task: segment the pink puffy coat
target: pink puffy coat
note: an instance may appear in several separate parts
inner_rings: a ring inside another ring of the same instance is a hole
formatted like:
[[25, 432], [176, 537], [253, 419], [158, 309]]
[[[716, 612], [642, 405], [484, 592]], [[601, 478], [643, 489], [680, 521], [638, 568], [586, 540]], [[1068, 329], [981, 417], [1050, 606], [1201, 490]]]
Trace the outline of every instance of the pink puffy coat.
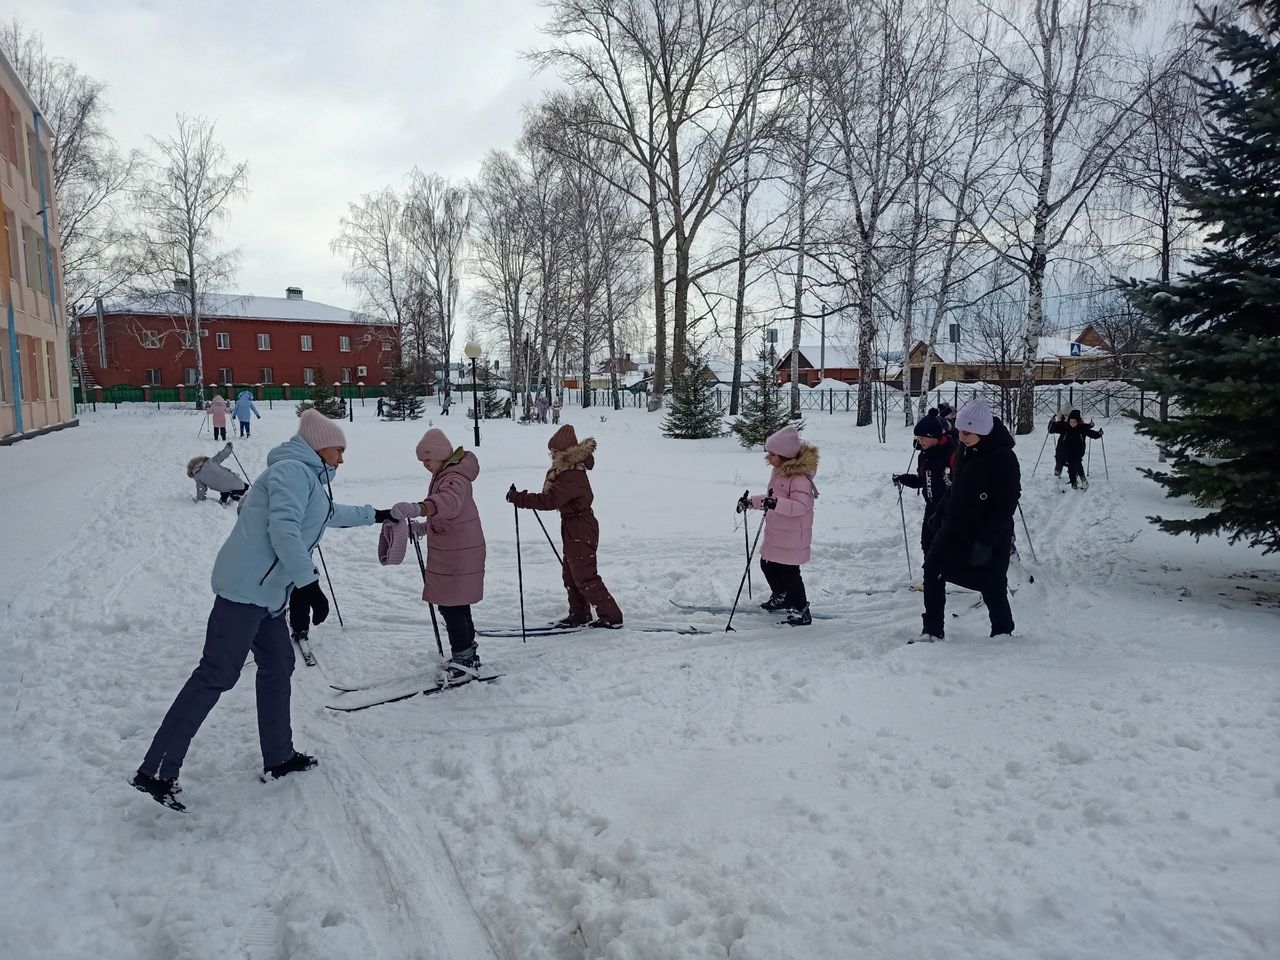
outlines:
[[427, 500], [435, 505], [435, 514], [424, 519], [411, 521], [415, 535], [425, 540], [427, 574], [423, 597], [428, 602], [443, 606], [457, 606], [477, 603], [482, 599], [486, 546], [478, 510], [473, 497], [472, 485], [479, 472], [478, 461], [474, 454], [459, 450], [433, 478]]
[[[787, 565], [802, 565], [810, 560], [815, 498], [818, 494], [812, 479], [818, 467], [818, 452], [816, 447], [803, 443], [799, 455], [774, 468], [769, 484], [778, 506], [767, 513], [761, 555], [763, 559]], [[761, 509], [764, 495], [756, 495], [751, 498], [752, 508]]]
[[230, 408], [226, 399], [220, 396], [212, 398], [209, 404], [209, 410], [213, 427], [218, 428], [225, 429], [227, 425], [227, 416]]

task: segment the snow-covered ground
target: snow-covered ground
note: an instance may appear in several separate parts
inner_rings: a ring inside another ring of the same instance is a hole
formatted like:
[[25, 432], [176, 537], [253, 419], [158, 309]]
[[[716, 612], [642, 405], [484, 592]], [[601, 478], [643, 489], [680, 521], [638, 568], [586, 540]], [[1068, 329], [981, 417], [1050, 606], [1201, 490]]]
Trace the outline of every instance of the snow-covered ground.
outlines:
[[[0, 852], [5, 870], [0, 952], [14, 960], [74, 958], [713, 958], [1277, 958], [1280, 947], [1280, 562], [1238, 546], [1165, 537], [1142, 518], [1171, 506], [1133, 468], [1153, 462], [1153, 448], [1118, 420], [1107, 425], [1108, 483], [1096, 449], [1089, 492], [1058, 494], [1046, 462], [1029, 478], [1043, 435], [1023, 439], [1024, 506], [1039, 561], [1014, 566], [1016, 639], [993, 640], [972, 595], [953, 590], [946, 644], [904, 646], [919, 631], [920, 595], [910, 591], [892, 474], [907, 467], [910, 431], [892, 427], [887, 447], [843, 416], [809, 415], [807, 436], [823, 450], [814, 559], [805, 571], [815, 611], [836, 616], [804, 629], [781, 628], [745, 599], [736, 633], [681, 636], [634, 630], [481, 642], [485, 663], [508, 674], [498, 683], [348, 714], [327, 712], [328, 684], [428, 668], [436, 657], [416, 566], [378, 567], [373, 528], [329, 532], [322, 546], [343, 615], [312, 631], [319, 668], [297, 667], [293, 708], [296, 745], [322, 758], [315, 772], [260, 784], [251, 664], [196, 738], [182, 775], [187, 814], [166, 811], [127, 785], [161, 716], [200, 655], [212, 560], [235, 515], [212, 502], [194, 505], [185, 460], [216, 449], [193, 412], [101, 409], [76, 429], [0, 450], [0, 580], [5, 586], [0, 641]], [[601, 443], [594, 481], [603, 539], [601, 570], [633, 627], [694, 623], [719, 631], [724, 617], [681, 613], [671, 602], [731, 602], [745, 551], [735, 499], [768, 477], [760, 455], [730, 440], [679, 443], [659, 437], [657, 416], [566, 409], [564, 418]], [[480, 627], [518, 624], [514, 519], [502, 492], [541, 484], [550, 427], [484, 422], [477, 491], [490, 549], [485, 601], [475, 612]], [[427, 478], [411, 452], [426, 423], [381, 424], [359, 406], [335, 492], [341, 501], [382, 505], [423, 495]], [[527, 616], [542, 623], [564, 612], [558, 567], [531, 514], [521, 522]], [[251, 476], [297, 421], [282, 404], [235, 451]], [[919, 578], [918, 500], [906, 502], [914, 578]], [[470, 424], [454, 413], [435, 422], [469, 447]]]

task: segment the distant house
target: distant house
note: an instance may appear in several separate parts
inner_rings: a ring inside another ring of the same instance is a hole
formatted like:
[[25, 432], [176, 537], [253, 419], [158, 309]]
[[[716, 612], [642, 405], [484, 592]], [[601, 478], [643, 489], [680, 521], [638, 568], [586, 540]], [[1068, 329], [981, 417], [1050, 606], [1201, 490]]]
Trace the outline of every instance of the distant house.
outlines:
[[[823, 379], [839, 381], [845, 384], [855, 384], [859, 381], [860, 369], [855, 355], [838, 346], [828, 343], [825, 348], [821, 345], [802, 345], [799, 349], [799, 366], [801, 383], [810, 388]], [[780, 383], [790, 383], [792, 350], [788, 350], [777, 362], [774, 368]], [[871, 379], [876, 380], [881, 379], [882, 369], [872, 366]]]
[[640, 364], [632, 360], [632, 354], [628, 352], [621, 358], [608, 358], [601, 364], [599, 372], [606, 375], [616, 372], [620, 375], [639, 372], [641, 368]]
[[[1035, 378], [1041, 382], [1096, 379], [1110, 375], [1110, 354], [1096, 330], [1090, 325], [1074, 338], [1040, 336]], [[944, 342], [935, 345], [932, 351], [932, 365], [928, 390], [943, 382], [968, 382], [1007, 383], [1020, 379], [1022, 362], [1021, 345], [1017, 346], [1007, 364], [995, 363], [989, 356], [969, 345]], [[907, 357], [911, 392], [919, 393], [928, 346], [918, 340]]]

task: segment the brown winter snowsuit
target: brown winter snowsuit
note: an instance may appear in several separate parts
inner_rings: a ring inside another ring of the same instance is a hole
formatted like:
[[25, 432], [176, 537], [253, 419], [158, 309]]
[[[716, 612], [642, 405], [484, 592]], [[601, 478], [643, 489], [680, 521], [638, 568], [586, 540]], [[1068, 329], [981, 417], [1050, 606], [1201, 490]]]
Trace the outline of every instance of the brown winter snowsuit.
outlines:
[[560, 511], [564, 554], [563, 582], [567, 590], [571, 619], [585, 624], [591, 617], [591, 606], [595, 607], [600, 619], [611, 625], [623, 623], [623, 614], [597, 571], [597, 553], [599, 541], [599, 525], [592, 509], [593, 493], [587, 473], [594, 467], [595, 440], [588, 438], [579, 443], [571, 425], [565, 425], [551, 437], [548, 447], [554, 454], [552, 467], [546, 475], [542, 493], [512, 492], [507, 498], [519, 508]]

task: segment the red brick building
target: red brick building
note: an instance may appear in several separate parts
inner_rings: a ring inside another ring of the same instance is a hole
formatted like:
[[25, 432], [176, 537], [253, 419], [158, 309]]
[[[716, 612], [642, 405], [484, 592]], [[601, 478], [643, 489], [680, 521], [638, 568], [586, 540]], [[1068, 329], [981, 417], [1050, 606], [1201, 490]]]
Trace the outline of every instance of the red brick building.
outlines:
[[[302, 385], [315, 382], [322, 370], [327, 382], [376, 385], [388, 380], [398, 355], [395, 328], [346, 309], [303, 299], [301, 288], [289, 287], [284, 298], [212, 293], [204, 297], [201, 337], [204, 384], [265, 385]], [[101, 328], [96, 309], [81, 314], [75, 351], [84, 386], [177, 386], [197, 383], [195, 350], [185, 317], [174, 313], [180, 293], [169, 303], [145, 304], [120, 301], [103, 304]]]

